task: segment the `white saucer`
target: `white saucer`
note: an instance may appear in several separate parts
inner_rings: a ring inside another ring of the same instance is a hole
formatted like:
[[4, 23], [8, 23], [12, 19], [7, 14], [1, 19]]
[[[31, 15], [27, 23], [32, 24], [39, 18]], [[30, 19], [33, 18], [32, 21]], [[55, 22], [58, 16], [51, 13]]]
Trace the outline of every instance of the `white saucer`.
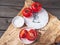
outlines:
[[[31, 41], [26, 38], [20, 38], [21, 42], [25, 44], [30, 44], [34, 42], [36, 40]], [[31, 31], [29, 30], [34, 28], [26, 27], [22, 29], [26, 29], [27, 31]]]
[[13, 18], [12, 23], [14, 27], [22, 27], [24, 24], [24, 18], [20, 16], [17, 16]]
[[37, 13], [34, 13], [32, 17], [28, 18], [24, 17], [26, 25], [29, 27], [31, 27], [35, 29], [39, 29], [42, 28], [47, 25], [49, 17], [47, 11], [46, 10], [42, 8], [42, 10]]
[[22, 37], [21, 42], [25, 44], [30, 44], [34, 42], [35, 41], [30, 41], [27, 39], [23, 39]]

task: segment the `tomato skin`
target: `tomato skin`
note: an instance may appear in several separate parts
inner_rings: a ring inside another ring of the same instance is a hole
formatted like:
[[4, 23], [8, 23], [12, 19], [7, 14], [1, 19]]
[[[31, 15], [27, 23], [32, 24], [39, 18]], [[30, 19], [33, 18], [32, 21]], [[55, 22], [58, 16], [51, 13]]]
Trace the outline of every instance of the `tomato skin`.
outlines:
[[36, 30], [34, 29], [30, 29], [28, 32], [26, 29], [22, 29], [19, 34], [19, 38], [22, 39], [20, 38], [25, 38], [29, 40], [29, 41], [33, 41], [37, 39], [38, 34]]
[[28, 18], [32, 16], [32, 10], [29, 8], [24, 8], [22, 12], [23, 16]]
[[36, 30], [31, 29], [28, 33], [26, 37], [28, 40], [32, 41], [36, 40], [38, 35]]
[[32, 6], [31, 4], [31, 10], [32, 8], [33, 12], [37, 12], [41, 10], [42, 9], [42, 5], [41, 4], [37, 2], [33, 2]]
[[26, 38], [27, 30], [22, 29], [20, 32], [19, 37], [20, 38]]

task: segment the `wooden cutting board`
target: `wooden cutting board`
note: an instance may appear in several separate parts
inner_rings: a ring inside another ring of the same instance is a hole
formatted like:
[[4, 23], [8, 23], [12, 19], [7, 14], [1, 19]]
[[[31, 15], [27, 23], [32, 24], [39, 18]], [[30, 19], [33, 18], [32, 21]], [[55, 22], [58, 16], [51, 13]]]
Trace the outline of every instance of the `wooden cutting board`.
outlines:
[[[33, 43], [29, 45], [51, 45], [52, 43], [54, 43], [54, 42], [59, 42], [60, 41], [60, 38], [58, 36], [60, 35], [60, 21], [57, 19], [57, 17], [56, 17], [51, 14], [49, 12], [48, 15], [49, 15], [49, 21], [48, 24], [44, 28], [40, 29], [38, 31], [39, 32], [39, 36], [38, 39]], [[3, 34], [3, 36], [0, 38], [0, 45], [25, 45], [20, 41], [20, 39], [19, 39], [19, 33], [21, 28], [20, 29], [19, 28], [16, 28], [12, 25], [12, 22], [4, 34]], [[27, 0], [25, 1], [25, 4], [21, 11], [17, 15], [21, 16], [22, 14], [21, 12], [22, 12], [23, 8], [30, 6], [33, 2], [32, 0]], [[23, 27], [27, 27], [25, 25], [22, 27], [23, 28]], [[40, 34], [40, 32], [42, 33]], [[57, 38], [58, 37], [58, 38]]]

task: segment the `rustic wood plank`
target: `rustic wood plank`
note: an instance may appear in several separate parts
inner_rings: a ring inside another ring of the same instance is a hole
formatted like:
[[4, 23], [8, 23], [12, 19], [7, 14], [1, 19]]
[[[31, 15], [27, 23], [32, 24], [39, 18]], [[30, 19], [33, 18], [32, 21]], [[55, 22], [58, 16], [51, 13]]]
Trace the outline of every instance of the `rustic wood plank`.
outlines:
[[55, 41], [56, 43], [60, 43], [60, 34], [56, 39]]
[[58, 45], [60, 45], [60, 43], [55, 44]]
[[10, 5], [15, 6], [13, 5], [18, 6], [23, 6], [24, 4], [24, 2], [25, 0], [20, 1], [22, 0], [1, 0], [0, 3], [0, 5]]
[[54, 9], [49, 8], [46, 8], [47, 11], [51, 13], [59, 19], [60, 19], [60, 9], [59, 8], [57, 9], [52, 8]]
[[36, 1], [41, 2], [43, 6], [43, 7], [48, 8], [60, 8], [60, 4], [59, 6], [60, 2], [60, 0], [33, 0]]
[[[19, 11], [20, 11], [22, 7], [12, 7], [4, 6], [0, 6], [0, 17], [12, 17], [16, 16]], [[60, 19], [60, 7], [59, 9], [57, 8], [45, 8], [46, 10], [50, 12], [56, 16]]]
[[6, 30], [11, 22], [12, 18], [0, 18], [0, 30]]
[[[19, 12], [24, 4], [24, 0], [21, 1], [21, 0], [2, 0], [0, 1], [0, 17], [13, 17], [16, 16], [17, 14]], [[59, 4], [60, 4], [60, 0], [34, 0], [34, 1], [38, 1], [42, 3], [44, 8], [45, 8], [51, 12], [56, 15], [56, 13], [60, 19], [59, 15], [60, 13], [58, 11], [60, 11], [60, 5]], [[49, 9], [47, 9], [48, 7]], [[50, 10], [50, 9], [52, 9]], [[51, 10], [53, 10], [51, 11]], [[57, 10], [59, 10], [57, 11]], [[57, 8], [57, 9], [56, 8]], [[58, 8], [59, 8], [59, 9]], [[9, 13], [9, 14], [8, 14]], [[10, 16], [11, 15], [11, 16]]]
[[5, 31], [0, 31], [0, 39], [1, 37]]
[[17, 15], [18, 11], [12, 7], [13, 8], [10, 7], [0, 6], [0, 17], [13, 17]]
[[[60, 8], [60, 4], [59, 6], [60, 2], [60, 0], [33, 0], [36, 1], [41, 2], [43, 6], [43, 7], [48, 8]], [[24, 2], [25, 0], [20, 1], [22, 0], [1, 0], [0, 3], [1, 7], [2, 5], [6, 5], [19, 6], [23, 6], [24, 4]]]

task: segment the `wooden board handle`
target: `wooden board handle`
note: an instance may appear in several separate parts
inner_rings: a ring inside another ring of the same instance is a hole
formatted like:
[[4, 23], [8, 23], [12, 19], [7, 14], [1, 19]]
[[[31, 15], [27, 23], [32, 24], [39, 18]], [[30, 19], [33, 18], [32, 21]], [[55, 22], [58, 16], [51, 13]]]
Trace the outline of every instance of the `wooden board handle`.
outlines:
[[25, 7], [29, 7], [32, 3], [34, 1], [30, 0], [25, 0]]

